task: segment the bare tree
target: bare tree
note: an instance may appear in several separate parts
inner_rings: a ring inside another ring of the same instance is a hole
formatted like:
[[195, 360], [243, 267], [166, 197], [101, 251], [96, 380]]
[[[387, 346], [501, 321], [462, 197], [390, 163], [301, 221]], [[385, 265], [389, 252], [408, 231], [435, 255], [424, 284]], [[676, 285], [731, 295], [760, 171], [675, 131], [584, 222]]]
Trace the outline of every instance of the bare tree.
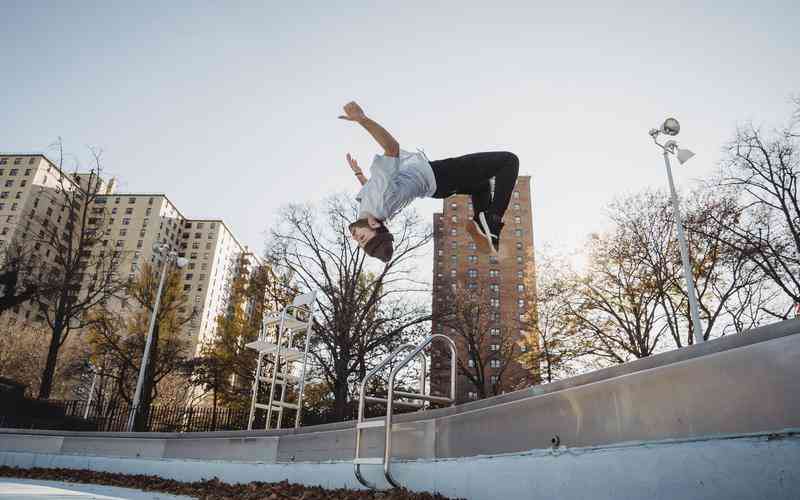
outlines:
[[[458, 345], [457, 372], [466, 379], [475, 390], [479, 399], [517, 389], [529, 385], [538, 378], [534, 370], [527, 369], [519, 362], [522, 351], [522, 340], [515, 333], [519, 330], [511, 325], [504, 325], [499, 322], [499, 299], [497, 293], [484, 283], [476, 283], [477, 288], [468, 288], [458, 285], [448, 293], [442, 306], [442, 316], [438, 322], [449, 329], [449, 335]], [[439, 359], [449, 359], [440, 354]]]
[[800, 304], [800, 200], [798, 196], [798, 176], [800, 172], [800, 153], [798, 142], [800, 138], [800, 100], [794, 99], [795, 108], [792, 120], [781, 129], [767, 133], [752, 124], [741, 126], [726, 150], [726, 155], [716, 185], [722, 188], [733, 188], [737, 196], [739, 216], [733, 223], [720, 219], [716, 222], [726, 226], [730, 234], [720, 240], [735, 250], [740, 251], [772, 281], [789, 300], [779, 308], [766, 309], [775, 318], [784, 319], [789, 317], [795, 304]]
[[576, 322], [575, 327], [584, 335], [593, 340], [594, 354], [616, 363], [623, 363], [632, 358], [647, 357], [654, 353], [667, 329], [659, 319], [662, 290], [649, 268], [638, 255], [639, 249], [637, 242], [615, 231], [602, 235], [594, 234], [589, 244], [589, 262], [586, 274], [576, 284], [574, 299], [568, 312]]
[[430, 312], [424, 305], [408, 301], [414, 292], [429, 292], [429, 285], [413, 280], [413, 260], [432, 237], [429, 226], [424, 226], [413, 211], [405, 211], [394, 220], [390, 227], [395, 237], [395, 251], [391, 262], [377, 267], [350, 238], [348, 224], [357, 218], [357, 204], [341, 195], [327, 199], [319, 213], [311, 206], [289, 205], [282, 210], [278, 224], [271, 230], [271, 245], [268, 251], [269, 260], [278, 268], [290, 273], [297, 291], [319, 290], [319, 321], [313, 325], [313, 356], [319, 375], [333, 394], [333, 415], [337, 420], [349, 417], [348, 401], [354, 383], [362, 378], [380, 355], [404, 340], [412, 329], [431, 320]]
[[64, 155], [61, 142], [56, 145], [58, 149], [58, 168], [52, 173], [58, 182], [55, 188], [43, 186], [37, 194], [18, 246], [32, 245], [29, 270], [23, 275], [24, 286], [39, 289], [34, 297], [38, 319], [48, 324], [50, 336], [47, 359], [43, 372], [38, 396], [45, 399], [50, 396], [59, 351], [72, 332], [86, 326], [86, 316], [89, 311], [110, 299], [121, 289], [122, 284], [116, 275], [123, 256], [121, 252], [104, 247], [104, 231], [107, 220], [105, 206], [97, 202], [102, 199], [104, 187], [102, 179], [101, 155], [99, 151], [91, 149], [92, 165], [88, 173], [79, 174], [77, 167], [74, 174], [66, 174], [63, 169]]
[[523, 352], [519, 358], [533, 371], [541, 373], [541, 377], [548, 382], [576, 373], [579, 368], [576, 362], [591, 355], [593, 351], [592, 340], [585, 337], [571, 314], [571, 305], [575, 299], [577, 279], [567, 260], [548, 251], [538, 251], [536, 259], [536, 268], [528, 271], [529, 280], [526, 284], [526, 302], [534, 305], [523, 323], [526, 332], [531, 332], [522, 344]]
[[[765, 303], [753, 304], [755, 299], [764, 299], [768, 295], [756, 293], [764, 287], [763, 273], [747, 262], [742, 253], [722, 243], [728, 231], [727, 227], [739, 216], [733, 199], [724, 192], [713, 189], [698, 189], [689, 193], [683, 203], [688, 246], [692, 264], [691, 273], [695, 284], [704, 339], [726, 332], [731, 320], [730, 316], [740, 310], [758, 309]], [[648, 190], [616, 200], [609, 206], [610, 218], [615, 223], [614, 238], [630, 242], [630, 259], [643, 266], [643, 272], [650, 275], [652, 285], [658, 289], [662, 314], [658, 317], [665, 322], [675, 345], [679, 347], [693, 343], [693, 327], [675, 230], [675, 220], [671, 202], [665, 192]]]

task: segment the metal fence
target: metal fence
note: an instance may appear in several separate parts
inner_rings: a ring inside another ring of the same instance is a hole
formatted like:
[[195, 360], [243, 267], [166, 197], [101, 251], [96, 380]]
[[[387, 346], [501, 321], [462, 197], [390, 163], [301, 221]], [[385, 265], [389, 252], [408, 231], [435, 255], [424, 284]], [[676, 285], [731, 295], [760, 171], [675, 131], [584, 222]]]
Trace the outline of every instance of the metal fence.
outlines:
[[[90, 430], [106, 432], [117, 432], [126, 431], [130, 409], [129, 405], [119, 402], [94, 401], [87, 407], [86, 401], [76, 400], [49, 400], [48, 404], [58, 410], [44, 417], [15, 413], [12, 409], [0, 410], [0, 427], [64, 430]], [[248, 411], [217, 407], [187, 407], [158, 405], [151, 407], [147, 415], [145, 430], [156, 432], [202, 432], [228, 430], [241, 430], [247, 428]]]

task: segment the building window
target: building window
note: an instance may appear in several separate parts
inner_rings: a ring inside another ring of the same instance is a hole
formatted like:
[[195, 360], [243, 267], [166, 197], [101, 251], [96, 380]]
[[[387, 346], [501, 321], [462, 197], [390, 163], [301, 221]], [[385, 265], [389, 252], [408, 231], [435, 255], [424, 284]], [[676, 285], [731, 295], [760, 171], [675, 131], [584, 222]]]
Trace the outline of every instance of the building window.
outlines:
[[478, 263], [477, 262], [478, 259], [476, 255], [468, 255], [467, 258], [468, 262], [472, 264]]
[[519, 199], [520, 195], [519, 191], [514, 191], [513, 194], [513, 198], [518, 199]]
[[499, 293], [499, 285], [495, 284], [490, 284], [490, 291], [491, 289], [492, 293], [497, 294]]
[[190, 259], [197, 259], [198, 257], [198, 253], [196, 252], [191, 252], [190, 255]]
[[185, 279], [188, 280], [192, 280], [193, 278], [193, 273], [188, 273], [185, 275]]
[[454, 269], [450, 271], [450, 276], [454, 278], [456, 277], [457, 271]]
[[517, 303], [519, 308], [523, 308], [525, 305], [525, 300], [523, 299], [518, 299]]
[[516, 249], [519, 251], [523, 249], [523, 243], [521, 242], [516, 242]]
[[18, 174], [19, 169], [15, 168], [11, 168], [9, 174], [11, 176], [17, 176]]
[[115, 204], [119, 204], [121, 202], [121, 198], [119, 197], [115, 197]]
[[133, 208], [131, 207], [129, 207], [125, 209], [125, 214], [128, 215], [133, 214]]
[[124, 246], [124, 240], [117, 240], [116, 243], [116, 247], [118, 247], [119, 248]]
[[476, 290], [478, 286], [476, 282], [469, 282], [467, 286], [468, 289], [471, 290]]
[[154, 201], [154, 198], [152, 197], [150, 197], [148, 201], [149, 206], [150, 205], [153, 205]]
[[520, 351], [523, 353], [527, 352], [528, 348], [526, 344], [522, 344], [520, 347]]
[[514, 203], [513, 205], [513, 209], [516, 210], [520, 210], [520, 204], [518, 203]]
[[468, 361], [468, 365], [470, 368], [474, 368], [475, 366], [474, 360], [470, 358]]
[[499, 298], [491, 298], [490, 301], [490, 305], [495, 308], [498, 308], [499, 306]]
[[451, 249], [455, 250], [456, 248], [457, 250], [458, 243], [455, 241], [451, 241]]
[[514, 220], [515, 224], [520, 224], [521, 222], [521, 217], [519, 216], [514, 216]]
[[499, 275], [499, 270], [495, 269], [491, 269], [489, 272], [489, 276], [492, 278], [497, 278]]
[[127, 235], [127, 229], [123, 229], [125, 228], [119, 230], [119, 236], [123, 237]]
[[458, 217], [454, 215], [454, 216], [451, 217], [451, 221], [454, 223], [457, 223], [458, 221]]
[[469, 278], [477, 278], [478, 274], [478, 273], [477, 269], [469, 269], [467, 274]]
[[524, 284], [517, 284], [517, 289], [518, 293], [522, 293], [525, 291], [525, 287]]
[[136, 198], [135, 197], [131, 197], [129, 198], [128, 199], [128, 204], [135, 204], [136, 200]]
[[490, 367], [493, 368], [500, 368], [501, 366], [501, 361], [497, 359], [494, 359], [490, 360]]
[[5, 183], [5, 187], [13, 187], [13, 180], [6, 180]]
[[523, 257], [518, 255], [516, 258], [518, 264], [522, 264], [523, 262]]
[[518, 270], [517, 273], [517, 278], [521, 278], [520, 279], [524, 277], [524, 272], [522, 270]]
[[143, 240], [138, 240], [137, 243], [137, 248], [142, 248], [143, 246]]
[[122, 225], [129, 225], [130, 221], [130, 218], [123, 218], [122, 221]]
[[521, 229], [515, 229], [515, 231], [514, 232], [516, 237], [522, 237], [523, 233], [523, 230]]
[[150, 216], [152, 211], [152, 208], [147, 208], [146, 211], [145, 215]]
[[438, 249], [437, 251], [437, 255], [439, 256], [443, 256], [444, 251], [442, 249]]
[[192, 249], [196, 249], [195, 250], [199, 249], [199, 243], [197, 242], [193, 242], [192, 245]]
[[468, 242], [468, 249], [471, 251], [476, 251], [476, 245], [474, 242], [470, 242], [469, 244]]
[[477, 392], [473, 391], [469, 391], [468, 394], [468, 398], [472, 400], [477, 400], [478, 394], [477, 396]]
[[493, 374], [490, 378], [490, 382], [493, 384], [497, 384], [498, 380], [498, 376], [494, 375]]
[[455, 228], [451, 228], [450, 231], [450, 235], [452, 236], [456, 236], [457, 234], [457, 229]]
[[495, 336], [499, 336], [500, 332], [500, 329], [498, 328], [491, 328], [490, 331], [490, 335]]
[[490, 351], [495, 351], [493, 352], [499, 351], [500, 348], [499, 344], [490, 344]]
[[185, 284], [183, 288], [184, 291], [189, 291], [191, 288], [191, 284]]

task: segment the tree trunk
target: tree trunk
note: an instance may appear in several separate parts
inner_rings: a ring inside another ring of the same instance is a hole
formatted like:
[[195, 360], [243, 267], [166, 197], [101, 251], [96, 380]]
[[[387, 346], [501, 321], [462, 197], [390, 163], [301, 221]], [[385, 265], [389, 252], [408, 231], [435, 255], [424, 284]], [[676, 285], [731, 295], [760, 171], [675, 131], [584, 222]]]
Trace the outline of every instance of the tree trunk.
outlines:
[[60, 348], [62, 334], [64, 329], [63, 325], [60, 321], [56, 321], [52, 330], [51, 336], [45, 368], [43, 372], [38, 395], [38, 399], [49, 399], [52, 389], [58, 355]]
[[334, 388], [334, 404], [333, 408], [335, 421], [342, 421], [346, 420], [350, 417], [348, 404], [348, 389], [347, 384], [342, 380], [346, 380], [346, 377], [342, 377], [337, 380], [337, 383]]

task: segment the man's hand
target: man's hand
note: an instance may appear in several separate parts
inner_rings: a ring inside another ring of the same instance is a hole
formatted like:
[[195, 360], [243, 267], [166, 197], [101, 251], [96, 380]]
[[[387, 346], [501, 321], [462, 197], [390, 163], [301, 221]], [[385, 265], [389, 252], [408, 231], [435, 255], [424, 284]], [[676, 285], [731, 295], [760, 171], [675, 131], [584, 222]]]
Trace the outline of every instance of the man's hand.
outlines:
[[339, 120], [340, 119], [357, 122], [362, 122], [366, 117], [366, 116], [363, 110], [355, 101], [350, 101], [352, 102], [347, 103], [343, 108], [345, 114], [339, 116]]
[[347, 161], [354, 174], [358, 175], [359, 174], [363, 172], [357, 163], [357, 162], [349, 153], [346, 156]]

